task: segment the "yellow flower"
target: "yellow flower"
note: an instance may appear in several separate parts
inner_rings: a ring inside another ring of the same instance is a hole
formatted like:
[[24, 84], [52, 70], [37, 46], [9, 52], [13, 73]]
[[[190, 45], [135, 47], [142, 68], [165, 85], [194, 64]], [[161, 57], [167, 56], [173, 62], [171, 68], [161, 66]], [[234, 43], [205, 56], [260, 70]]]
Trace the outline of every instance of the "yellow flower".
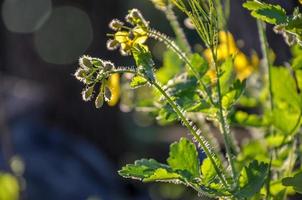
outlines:
[[300, 4], [302, 4], [302, 0], [299, 0]]
[[130, 31], [119, 31], [114, 34], [114, 40], [118, 42], [120, 44], [122, 53], [127, 55], [131, 53], [131, 51], [132, 47], [136, 44], [144, 44], [148, 38], [147, 32], [142, 28], [140, 27], [136, 27]]
[[111, 92], [111, 98], [108, 102], [109, 107], [110, 106], [114, 106], [118, 103], [120, 96], [120, 75], [118, 74], [114, 74], [109, 77], [108, 86]]
[[3, 200], [5, 199], [10, 200], [18, 200], [19, 198], [19, 189], [20, 191], [19, 185], [17, 179], [13, 176], [7, 173], [4, 173], [0, 172], [0, 199]]
[[[257, 67], [259, 64], [259, 60], [256, 54], [252, 55], [251, 61], [237, 46], [235, 40], [233, 36], [230, 32], [226, 32], [222, 31], [220, 32], [219, 33], [219, 44], [217, 48], [217, 58], [220, 62], [226, 59], [231, 56], [234, 56], [234, 65], [237, 76], [238, 79], [243, 80], [249, 77]], [[213, 61], [212, 54], [210, 49], [206, 49], [204, 52], [204, 55], [208, 62], [212, 62]]]

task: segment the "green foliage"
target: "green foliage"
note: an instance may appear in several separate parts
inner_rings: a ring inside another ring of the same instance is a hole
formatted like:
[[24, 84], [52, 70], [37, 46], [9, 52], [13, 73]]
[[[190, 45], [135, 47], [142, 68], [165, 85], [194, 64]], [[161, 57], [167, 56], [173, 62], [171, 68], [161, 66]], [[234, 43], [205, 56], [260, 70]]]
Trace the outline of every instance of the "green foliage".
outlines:
[[134, 76], [131, 81], [130, 86], [131, 88], [135, 89], [140, 87], [146, 85], [146, 84], [148, 81], [144, 78], [140, 76]]
[[[295, 81], [291, 75], [289, 70], [285, 68], [279, 67], [273, 67], [272, 70], [272, 90], [274, 98], [274, 103], [275, 107], [273, 111], [272, 122], [274, 126], [282, 131], [286, 134], [293, 134], [296, 130], [301, 119], [300, 118], [302, 106], [301, 95], [299, 95]], [[281, 81], [282, 79], [287, 81]]]
[[299, 13], [299, 8], [296, 8], [296, 9], [292, 15], [288, 16], [285, 10], [279, 5], [274, 5], [266, 3], [261, 2], [256, 0], [251, 0], [253, 1], [248, 1], [243, 4], [244, 5], [242, 6], [251, 11], [251, 15], [257, 19], [265, 22], [271, 24], [275, 25], [275, 31], [278, 33], [282, 33], [285, 38], [287, 43], [290, 45], [297, 43], [302, 46], [302, 16], [300, 12]]
[[241, 173], [240, 180], [240, 188], [238, 193], [238, 197], [239, 196], [243, 198], [250, 198], [257, 194], [260, 190], [264, 184], [267, 177], [268, 171], [268, 164], [262, 163], [257, 162], [259, 161], [253, 161], [246, 167], [245, 167]]
[[[300, 166], [302, 150], [299, 146], [301, 142], [302, 108], [302, 49], [299, 45], [292, 48], [293, 58], [283, 66], [273, 67], [274, 60], [269, 57], [269, 48], [262, 23], [258, 23], [263, 58], [258, 72], [258, 59], [254, 58], [250, 61], [240, 50], [231, 34], [222, 31], [227, 29], [230, 1], [210, 0], [174, 0], [168, 1], [152, 0], [155, 6], [167, 15], [176, 36], [175, 40], [152, 28], [149, 23], [137, 9], [130, 10], [124, 22], [115, 19], [109, 24], [114, 34], [109, 34], [108, 49], [113, 50], [119, 48], [122, 55], [132, 56], [135, 62], [135, 67], [117, 67], [110, 62], [87, 56], [80, 58], [80, 66], [75, 74], [76, 78], [84, 84], [83, 99], [89, 101], [97, 94], [95, 104], [97, 108], [102, 107], [104, 100], [109, 101], [118, 95], [110, 82], [113, 76], [127, 74], [122, 80], [123, 96], [122, 102], [127, 101], [138, 112], [144, 112], [158, 120], [160, 126], [179, 122], [188, 129], [193, 142], [184, 138], [171, 144], [167, 164], [160, 163], [153, 159], [142, 159], [123, 167], [119, 172], [121, 176], [146, 182], [166, 182], [185, 185], [200, 194], [210, 197], [229, 200], [259, 200], [266, 199], [283, 200], [295, 192], [301, 192], [301, 173], [295, 174], [296, 166]], [[290, 16], [280, 5], [274, 5], [256, 0], [250, 0], [243, 4], [257, 20], [274, 25], [276, 33], [282, 33], [289, 44], [297, 43], [301, 45], [302, 27], [301, 14], [297, 8]], [[192, 51], [172, 9], [178, 7], [188, 18], [188, 24], [197, 31], [206, 48], [204, 54]], [[153, 39], [165, 45], [162, 67], [158, 68], [153, 61], [151, 48], [146, 44], [148, 39]], [[217, 143], [215, 131], [221, 133], [221, 142]], [[248, 80], [243, 80], [239, 73], [244, 73]], [[200, 160], [202, 150], [206, 159]], [[237, 132], [231, 124], [241, 128]], [[244, 138], [237, 142], [236, 138]], [[225, 150], [225, 154], [220, 149]]]
[[282, 7], [278, 5], [274, 5], [263, 3], [256, 1], [248, 1], [242, 5], [244, 6], [244, 7], [251, 11], [251, 15], [256, 18], [271, 24], [275, 24], [274, 25], [286, 23], [287, 19], [286, 12]]
[[288, 186], [293, 187], [295, 191], [302, 194], [302, 172], [299, 173], [298, 173], [293, 177], [289, 177], [282, 179], [282, 183], [284, 186]]
[[180, 171], [184, 174], [190, 174], [190, 176], [195, 177], [199, 177], [199, 163], [198, 154], [195, 145], [183, 137], [179, 142], [173, 143], [170, 147], [170, 152], [169, 157], [167, 161], [170, 166], [176, 171]]
[[[193, 66], [193, 70], [197, 72], [198, 72], [199, 76], [202, 77], [205, 75], [209, 68], [207, 61], [202, 57], [198, 54], [196, 53], [192, 55], [190, 59], [191, 65]], [[194, 75], [193, 73], [192, 75]]]
[[182, 67], [183, 63], [179, 58], [173, 51], [169, 50], [163, 53], [163, 65], [160, 69], [156, 71], [156, 76], [158, 80], [159, 81], [163, 84], [165, 84], [176, 75], [180, 73], [182, 71]]

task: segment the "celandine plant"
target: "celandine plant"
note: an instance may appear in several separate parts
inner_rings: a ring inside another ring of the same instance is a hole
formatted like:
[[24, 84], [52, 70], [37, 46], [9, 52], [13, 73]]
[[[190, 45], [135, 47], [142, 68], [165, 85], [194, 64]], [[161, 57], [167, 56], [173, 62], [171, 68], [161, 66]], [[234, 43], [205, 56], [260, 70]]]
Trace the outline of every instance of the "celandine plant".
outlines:
[[[191, 139], [182, 138], [170, 146], [169, 157], [166, 164], [160, 163], [153, 159], [141, 159], [122, 168], [119, 172], [121, 176], [148, 182], [166, 182], [184, 185], [193, 189], [200, 195], [222, 199], [267, 199], [282, 200], [302, 191], [301, 145], [302, 87], [302, 16], [298, 7], [292, 14], [288, 14], [282, 7], [255, 0], [246, 1], [243, 5], [257, 21], [263, 58], [260, 63], [256, 53], [248, 57], [238, 48], [232, 34], [226, 30], [230, 7], [230, 1], [210, 0], [152, 0], [154, 6], [165, 14], [175, 33], [175, 40], [152, 28], [150, 24], [137, 9], [130, 10], [124, 21], [114, 19], [110, 24], [113, 33], [108, 34], [109, 39], [107, 46], [109, 50], [119, 49], [122, 55], [131, 56], [135, 62], [135, 66], [118, 66], [106, 60], [84, 56], [80, 58], [80, 66], [75, 74], [76, 78], [86, 85], [82, 93], [84, 101], [91, 100], [95, 94], [95, 104], [98, 109], [106, 102], [114, 106], [121, 95], [122, 108], [134, 109], [138, 112], [146, 112], [153, 116], [163, 125], [179, 121], [187, 128]], [[265, 23], [274, 24], [276, 33], [282, 34], [288, 44], [292, 46], [293, 58], [283, 66], [274, 67], [273, 53], [268, 44], [265, 32]], [[202, 41], [204, 49], [194, 53], [173, 10], [177, 8], [187, 16], [186, 25], [196, 31]], [[154, 39], [164, 44], [167, 48], [163, 56], [163, 66], [158, 69], [153, 61], [152, 54], [146, 43], [150, 39]], [[231, 126], [242, 126], [250, 136], [246, 142], [236, 142]], [[209, 127], [209, 123], [218, 128], [223, 138], [223, 146], [219, 146]], [[125, 85], [125, 80], [129, 80], [131, 89], [138, 89], [136, 94]], [[200, 161], [199, 150], [203, 151], [206, 158]], [[120, 76], [124, 76], [122, 85], [124, 89], [120, 90]], [[151, 91], [146, 95], [145, 91]]]

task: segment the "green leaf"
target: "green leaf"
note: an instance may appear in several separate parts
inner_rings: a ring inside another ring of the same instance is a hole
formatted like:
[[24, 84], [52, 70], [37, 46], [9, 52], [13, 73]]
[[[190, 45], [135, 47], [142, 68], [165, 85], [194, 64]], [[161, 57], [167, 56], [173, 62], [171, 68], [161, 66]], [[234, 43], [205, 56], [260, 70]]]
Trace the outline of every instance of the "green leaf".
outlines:
[[199, 165], [200, 165], [198, 157], [198, 153], [194, 144], [187, 139], [185, 138], [181, 138], [179, 142], [175, 142], [170, 146], [170, 150], [169, 157], [167, 161], [170, 166], [171, 166], [173, 170], [177, 171], [181, 170], [180, 171], [193, 177], [199, 177], [200, 174], [199, 169]]
[[301, 172], [297, 174], [293, 177], [289, 177], [282, 179], [282, 183], [284, 186], [288, 186], [293, 187], [295, 191], [302, 194], [302, 172]]
[[274, 107], [272, 121], [274, 126], [282, 131], [286, 134], [290, 134], [294, 133], [296, 127], [299, 122], [300, 118], [302, 104], [301, 103], [301, 98], [297, 92], [297, 85], [290, 72], [287, 68], [281, 67], [273, 67], [271, 72], [272, 76], [272, 85], [273, 99]]
[[118, 173], [125, 178], [130, 178], [134, 179], [143, 180], [153, 175], [156, 170], [161, 168], [165, 169], [169, 169], [169, 166], [165, 165], [162, 164], [153, 159], [143, 159], [139, 160], [134, 162], [136, 163], [132, 164], [129, 164], [122, 168]]
[[220, 82], [221, 90], [222, 95], [225, 95], [228, 91], [229, 93], [231, 86], [232, 88], [233, 81], [235, 77], [235, 75], [233, 59], [232, 57], [229, 57], [221, 66], [222, 73], [220, 78]]
[[192, 66], [194, 71], [198, 73], [200, 77], [203, 77], [208, 70], [209, 68], [207, 61], [202, 57], [198, 54], [197, 53], [193, 54], [190, 58], [190, 62]]
[[170, 104], [166, 103], [168, 104], [166, 104], [159, 110], [158, 115], [156, 118], [159, 122], [161, 125], [165, 125], [170, 124], [178, 120], [178, 116], [170, 105]]
[[258, 19], [259, 19], [268, 23], [276, 25], [279, 24], [285, 23], [287, 20], [287, 18], [285, 10], [278, 6], [274, 6], [274, 7], [265, 8], [253, 11], [251, 15]]
[[163, 84], [165, 84], [175, 76], [180, 73], [183, 68], [183, 66], [182, 68], [183, 63], [179, 58], [172, 50], [167, 50], [169, 51], [164, 52], [163, 59], [163, 66], [159, 69], [156, 72], [156, 76], [159, 82], [160, 82]]
[[217, 174], [216, 173], [215, 168], [214, 168], [212, 163], [210, 159], [209, 158], [205, 158], [207, 159], [204, 159], [202, 164], [201, 166], [201, 170], [203, 179], [203, 183], [207, 185], [208, 184], [212, 181], [212, 179], [216, 177]]
[[266, 120], [265, 116], [261, 116], [254, 114], [250, 114], [246, 112], [242, 111], [237, 111], [232, 118], [232, 121], [237, 124], [244, 126], [259, 127], [266, 126], [270, 123], [268, 122], [270, 121]]
[[254, 160], [254, 161], [250, 163], [247, 167], [245, 167], [241, 173], [240, 180], [240, 188], [238, 192], [237, 193], [238, 196], [244, 198], [249, 198], [253, 196], [260, 191], [260, 190], [264, 184], [268, 173], [268, 164], [262, 163], [257, 162], [259, 161]]
[[140, 76], [134, 76], [131, 81], [130, 86], [130, 87], [135, 89], [145, 85], [147, 82], [148, 81], [144, 78]]
[[[300, 90], [302, 90], [302, 69], [300, 70], [296, 70], [295, 72], [297, 79], [297, 83]], [[301, 94], [300, 95], [301, 97]]]
[[152, 182], [157, 181], [168, 182], [170, 181], [175, 183], [178, 180], [183, 177], [181, 175], [173, 172], [169, 172], [168, 170], [163, 168], [158, 168], [160, 169], [155, 170], [153, 174], [147, 178], [146, 178], [142, 181], [147, 182]]
[[243, 4], [243, 7], [251, 11], [252, 16], [258, 19], [266, 22], [271, 24], [275, 24], [275, 25], [284, 23], [287, 21], [287, 17], [286, 12], [282, 7], [278, 5], [274, 5], [256, 1], [247, 1], [247, 2]]
[[228, 109], [234, 104], [236, 103], [236, 102], [242, 94], [244, 90], [245, 86], [245, 81], [241, 82], [240, 80], [236, 80], [233, 85], [230, 89], [230, 91], [225, 94], [222, 98], [222, 104], [223, 108]]
[[292, 66], [294, 70], [300, 70], [298, 69], [302, 70], [302, 55], [300, 56], [299, 56], [293, 59]]
[[154, 63], [151, 53], [146, 45], [136, 44], [135, 47], [132, 48], [132, 51], [133, 57], [136, 63], [139, 72], [144, 75], [144, 77], [148, 78], [150, 82], [154, 82], [155, 81], [153, 69], [155, 64]]

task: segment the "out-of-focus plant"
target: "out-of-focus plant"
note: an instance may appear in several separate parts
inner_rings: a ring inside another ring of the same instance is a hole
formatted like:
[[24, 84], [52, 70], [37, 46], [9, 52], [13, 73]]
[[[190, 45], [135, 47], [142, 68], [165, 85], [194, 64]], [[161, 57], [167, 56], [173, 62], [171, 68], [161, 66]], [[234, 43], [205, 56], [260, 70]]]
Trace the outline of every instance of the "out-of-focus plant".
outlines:
[[16, 178], [17, 177], [15, 177], [8, 173], [0, 172], [0, 199], [3, 200], [18, 200], [19, 198], [19, 194], [20, 190], [19, 188], [19, 184]]
[[[301, 37], [302, 24], [301, 15], [298, 8], [289, 16], [280, 5], [273, 5], [254, 0], [243, 4], [258, 21], [260, 43], [262, 48], [262, 59], [260, 64], [257, 55], [252, 54], [251, 59], [241, 51], [232, 35], [227, 29], [231, 1], [209, 0], [152, 0], [154, 6], [165, 14], [177, 37], [173, 39], [152, 28], [150, 24], [137, 9], [131, 9], [123, 21], [115, 19], [109, 24], [113, 32], [107, 35], [110, 37], [107, 44], [109, 50], [119, 49], [122, 55], [132, 56], [135, 66], [116, 65], [103, 59], [84, 56], [80, 58], [80, 66], [75, 75], [77, 79], [84, 83], [85, 87], [82, 93], [84, 101], [92, 100], [94, 94], [96, 108], [102, 107], [105, 100], [111, 105], [116, 105], [121, 93], [123, 107], [133, 108], [138, 112], [146, 112], [153, 116], [163, 125], [180, 121], [188, 130], [192, 140], [185, 138], [171, 144], [167, 163], [160, 163], [153, 159], [142, 159], [127, 165], [118, 172], [121, 176], [148, 182], [166, 182], [184, 185], [191, 188], [201, 195], [223, 199], [267, 199], [282, 200], [296, 192], [301, 193], [302, 170], [301, 165], [301, 139], [302, 97], [301, 93], [302, 81], [302, 56]], [[269, 46], [266, 38], [264, 22], [275, 25], [275, 31], [284, 35], [288, 44], [297, 44], [292, 48], [293, 58], [284, 66], [275, 66], [269, 55]], [[187, 22], [198, 34], [204, 46], [203, 54], [194, 52], [174, 12], [176, 8], [183, 12], [188, 18]], [[159, 68], [155, 66], [148, 43], [151, 38], [162, 43], [168, 48], [163, 55], [163, 66]], [[247, 133], [252, 133], [246, 142], [238, 143], [231, 126], [243, 126]], [[218, 146], [216, 140], [208, 127], [210, 123], [219, 130], [223, 139], [223, 147]], [[119, 79], [120, 75], [130, 82], [130, 88], [138, 90], [135, 96], [123, 82], [120, 92]], [[205, 158], [201, 159], [202, 151]], [[225, 155], [220, 149], [225, 149]]]

